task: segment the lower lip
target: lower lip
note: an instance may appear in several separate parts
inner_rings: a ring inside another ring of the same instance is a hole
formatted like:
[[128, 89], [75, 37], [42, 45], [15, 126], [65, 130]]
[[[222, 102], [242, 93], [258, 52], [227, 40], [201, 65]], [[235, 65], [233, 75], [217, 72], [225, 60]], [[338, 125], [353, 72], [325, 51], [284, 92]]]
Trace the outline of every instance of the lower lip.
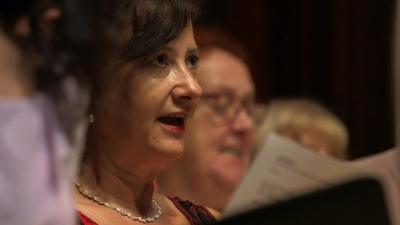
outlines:
[[183, 126], [177, 126], [165, 124], [161, 123], [161, 127], [162, 127], [169, 132], [174, 134], [177, 135], [183, 135], [184, 131], [185, 131], [185, 127]]

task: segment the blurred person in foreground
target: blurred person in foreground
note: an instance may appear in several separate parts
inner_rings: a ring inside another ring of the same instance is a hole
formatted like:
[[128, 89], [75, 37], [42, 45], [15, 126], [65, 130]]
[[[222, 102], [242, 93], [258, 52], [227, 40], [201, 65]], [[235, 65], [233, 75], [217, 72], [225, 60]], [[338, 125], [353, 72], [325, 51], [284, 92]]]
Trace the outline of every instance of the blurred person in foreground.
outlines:
[[34, 225], [54, 224], [67, 225], [76, 224], [76, 214], [73, 209], [72, 179], [77, 168], [86, 125], [86, 112], [89, 101], [90, 86], [94, 77], [94, 61], [97, 57], [95, 45], [98, 35], [94, 35], [91, 24], [93, 6], [87, 1], [87, 5], [71, 0], [66, 1], [0, 0], [0, 224], [15, 225], [29, 224]]
[[198, 204], [206, 205], [219, 210], [223, 209], [249, 167], [252, 153], [254, 128], [252, 113], [255, 96], [255, 89], [247, 62], [249, 57], [244, 48], [234, 37], [219, 28], [205, 27], [195, 27], [195, 33], [200, 51], [200, 62], [198, 72], [198, 80], [203, 90], [203, 94], [192, 118], [188, 119], [187, 130], [185, 136], [185, 151], [182, 157], [169, 169], [159, 177], [160, 190], [164, 193], [169, 194], [173, 193], [183, 198], [188, 199]]
[[298, 98], [291, 98], [289, 99], [278, 99], [270, 101], [268, 104], [257, 104], [255, 109], [256, 133], [256, 152], [258, 152], [266, 138], [273, 132], [293, 140], [306, 147], [318, 153], [341, 159], [347, 159], [348, 132], [346, 127], [342, 121], [335, 115], [319, 103], [310, 99]]
[[[168, 197], [155, 191], [155, 181], [159, 174], [174, 163], [183, 154], [186, 122], [192, 115], [201, 94], [201, 88], [197, 81], [198, 48], [194, 39], [192, 25], [199, 12], [199, 3], [194, 0], [110, 0], [108, 27], [117, 27], [115, 35], [119, 44], [112, 54], [112, 58], [106, 65], [105, 71], [109, 75], [102, 78], [95, 87], [91, 112], [93, 118], [88, 130], [88, 140], [82, 168], [76, 181], [76, 206], [82, 225], [135, 224], [149, 223], [158, 224], [180, 224], [203, 225], [215, 223], [218, 213], [213, 210], [176, 197], [176, 193], [171, 193]], [[119, 22], [115, 20], [116, 15], [126, 19]]]

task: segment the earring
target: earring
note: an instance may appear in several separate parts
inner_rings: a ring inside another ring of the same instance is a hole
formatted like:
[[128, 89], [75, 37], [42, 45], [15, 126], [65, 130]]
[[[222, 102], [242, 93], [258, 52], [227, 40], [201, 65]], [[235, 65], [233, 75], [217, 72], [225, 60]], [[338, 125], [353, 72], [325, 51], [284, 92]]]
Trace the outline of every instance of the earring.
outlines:
[[88, 119], [89, 123], [94, 123], [95, 121], [95, 119], [93, 114], [89, 114], [89, 118]]

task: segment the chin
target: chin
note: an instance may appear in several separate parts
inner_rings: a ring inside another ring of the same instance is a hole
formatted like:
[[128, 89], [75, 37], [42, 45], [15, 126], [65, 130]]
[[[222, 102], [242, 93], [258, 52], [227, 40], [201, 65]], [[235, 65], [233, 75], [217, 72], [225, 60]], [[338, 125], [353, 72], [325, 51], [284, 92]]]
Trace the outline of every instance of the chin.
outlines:
[[175, 141], [171, 142], [167, 142], [163, 144], [164, 145], [159, 147], [161, 148], [158, 148], [158, 152], [159, 152], [166, 157], [170, 158], [174, 160], [178, 159], [183, 153], [184, 151], [184, 146], [183, 142], [180, 142]]
[[240, 183], [242, 179], [246, 172], [247, 168], [246, 164], [241, 160], [237, 160], [234, 158], [225, 156], [219, 160], [218, 159], [218, 163], [213, 163], [210, 172], [211, 176], [215, 183], [215, 184], [219, 186], [227, 191], [234, 191]]
[[242, 173], [232, 173], [229, 171], [224, 170], [222, 171], [214, 171], [212, 176], [215, 183], [215, 184], [223, 189], [228, 192], [233, 192], [237, 187], [240, 183], [242, 178]]

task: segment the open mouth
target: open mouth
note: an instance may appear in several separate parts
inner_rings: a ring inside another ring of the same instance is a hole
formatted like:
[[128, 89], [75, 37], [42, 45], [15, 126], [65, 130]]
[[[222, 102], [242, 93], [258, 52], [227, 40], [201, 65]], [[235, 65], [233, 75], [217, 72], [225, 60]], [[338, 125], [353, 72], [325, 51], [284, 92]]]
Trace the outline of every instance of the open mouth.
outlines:
[[157, 120], [162, 123], [167, 125], [172, 126], [183, 127], [184, 125], [184, 121], [185, 121], [183, 116], [178, 115], [176, 116], [167, 116], [159, 117]]
[[172, 115], [162, 116], [156, 119], [161, 123], [161, 124], [163, 128], [173, 134], [181, 136], [184, 133], [185, 129], [185, 116], [181, 114], [175, 114], [177, 115]]

